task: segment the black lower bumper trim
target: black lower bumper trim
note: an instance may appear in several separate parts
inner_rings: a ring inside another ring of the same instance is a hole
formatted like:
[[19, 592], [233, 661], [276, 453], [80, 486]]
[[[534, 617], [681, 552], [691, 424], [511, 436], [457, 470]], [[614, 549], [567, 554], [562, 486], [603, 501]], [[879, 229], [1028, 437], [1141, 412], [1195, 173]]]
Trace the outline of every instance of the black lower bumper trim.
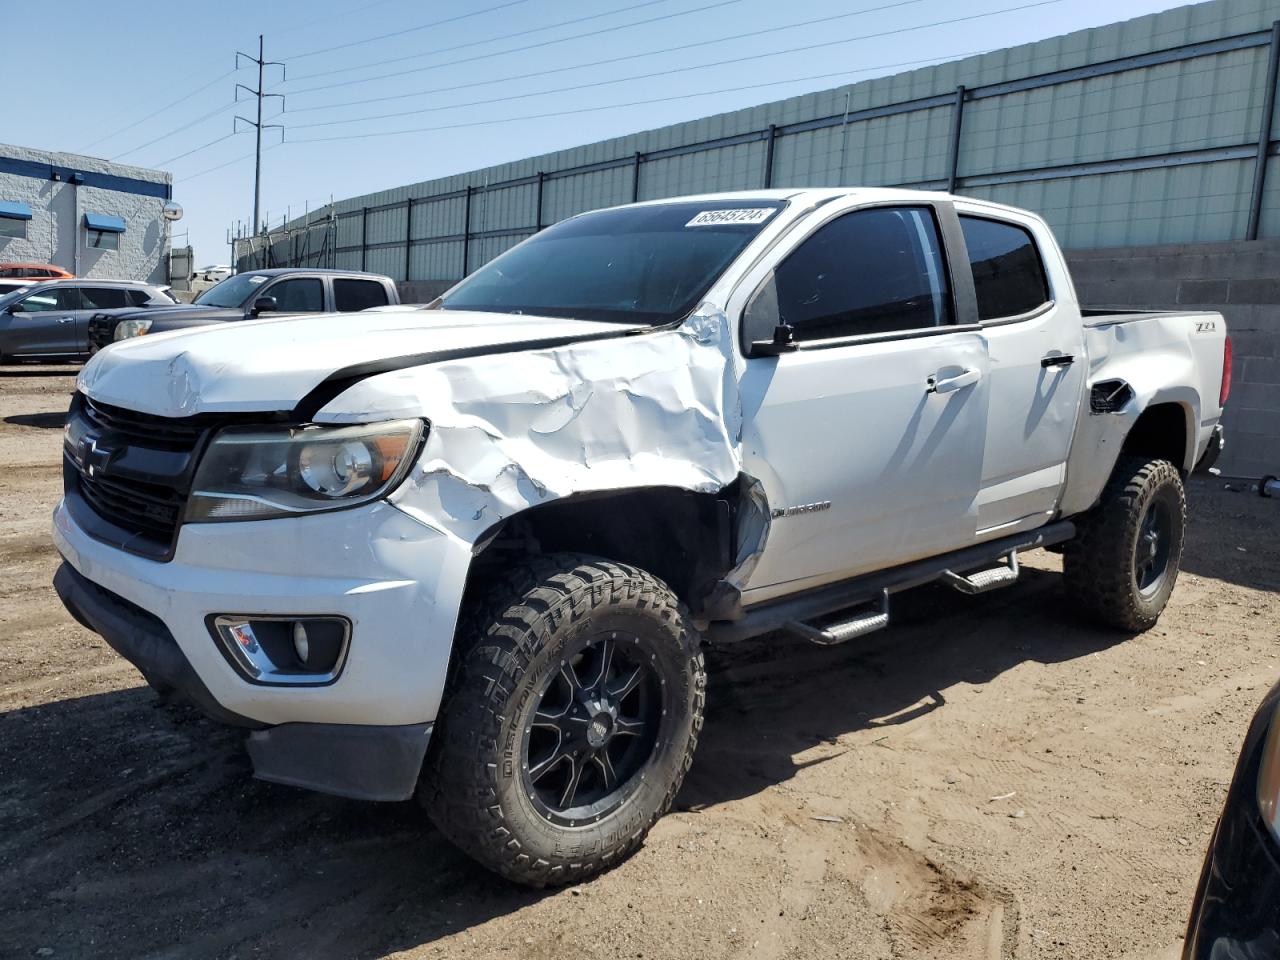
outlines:
[[1193, 473], [1206, 473], [1217, 463], [1225, 446], [1224, 428], [1219, 424], [1214, 427], [1208, 444], [1204, 453], [1194, 467]]
[[264, 780], [360, 800], [383, 801], [405, 801], [413, 796], [432, 729], [431, 723], [396, 726], [370, 726], [310, 723], [288, 723], [251, 733], [247, 743], [256, 777]]
[[163, 695], [175, 695], [188, 701], [214, 720], [234, 726], [257, 728], [265, 725], [224, 708], [212, 695], [189, 662], [169, 630], [159, 618], [87, 579], [65, 561], [55, 574], [53, 585], [65, 607], [80, 624], [103, 637], [114, 650], [137, 668], [150, 685]]

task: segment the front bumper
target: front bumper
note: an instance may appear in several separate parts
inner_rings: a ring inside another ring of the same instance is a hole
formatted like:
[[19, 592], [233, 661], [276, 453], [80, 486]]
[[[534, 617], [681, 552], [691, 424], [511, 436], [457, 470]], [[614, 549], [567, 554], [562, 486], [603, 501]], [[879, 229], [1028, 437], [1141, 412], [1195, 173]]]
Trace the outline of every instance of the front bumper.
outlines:
[[54, 585], [59, 597], [78, 622], [102, 636], [119, 654], [132, 663], [156, 691], [189, 701], [213, 719], [236, 726], [252, 727], [248, 748], [257, 778], [362, 800], [405, 800], [413, 795], [432, 729], [432, 723], [389, 726], [289, 723], [269, 728], [224, 708], [213, 697], [180, 650], [168, 629], [154, 616], [89, 581], [65, 562], [55, 574]]
[[[164, 563], [126, 552], [90, 537], [62, 502], [54, 512], [54, 542], [68, 565], [83, 579], [161, 625], [172, 639], [172, 653], [142, 669], [161, 686], [175, 686], [189, 674], [203, 687], [206, 713], [234, 715], [241, 722], [261, 727], [292, 723], [397, 726], [431, 723], [438, 711], [470, 559], [470, 548], [384, 502], [348, 510], [302, 517], [236, 523], [188, 524], [180, 530], [172, 559]], [[352, 625], [350, 647], [341, 676], [328, 686], [270, 686], [249, 681], [232, 667], [209, 630], [207, 618], [218, 614], [345, 617]]]

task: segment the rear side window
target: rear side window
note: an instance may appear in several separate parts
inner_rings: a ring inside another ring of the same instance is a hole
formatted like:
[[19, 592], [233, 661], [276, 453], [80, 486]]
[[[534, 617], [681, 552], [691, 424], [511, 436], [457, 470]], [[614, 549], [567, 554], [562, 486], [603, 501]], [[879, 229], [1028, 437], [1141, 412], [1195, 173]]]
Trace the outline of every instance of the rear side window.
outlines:
[[136, 289], [129, 289], [126, 294], [128, 301], [131, 306], [142, 306], [148, 303], [150, 298], [148, 293], [144, 290]]
[[123, 288], [105, 288], [81, 287], [81, 293], [83, 304], [83, 309], [108, 309], [121, 308], [132, 305], [127, 298], [127, 291]]
[[387, 305], [388, 299], [386, 291], [382, 284], [375, 281], [358, 279], [346, 279], [340, 278], [334, 280], [334, 293], [337, 312], [359, 311], [370, 307]]
[[962, 215], [960, 220], [974, 279], [979, 319], [984, 321], [1017, 316], [1034, 311], [1050, 300], [1044, 267], [1038, 250], [1030, 232], [1015, 224]]
[[276, 298], [278, 311], [283, 313], [322, 312], [324, 308], [322, 282], [317, 278], [299, 278], [285, 280], [272, 285], [265, 294]]
[[850, 213], [820, 228], [774, 271], [780, 318], [793, 327], [798, 341], [912, 330], [951, 323], [951, 299], [938, 230], [931, 209], [926, 207], [874, 208]]

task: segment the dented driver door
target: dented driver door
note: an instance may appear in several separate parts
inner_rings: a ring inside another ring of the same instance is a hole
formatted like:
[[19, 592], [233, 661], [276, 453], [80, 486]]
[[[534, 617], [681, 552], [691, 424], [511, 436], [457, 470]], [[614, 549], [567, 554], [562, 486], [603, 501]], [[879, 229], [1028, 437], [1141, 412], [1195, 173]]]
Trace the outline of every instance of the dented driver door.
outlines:
[[[988, 411], [987, 349], [981, 328], [970, 320], [967, 295], [956, 298], [942, 237], [956, 225], [949, 203], [823, 210], [803, 241], [753, 273], [742, 317], [746, 362], [742, 378], [744, 471], [760, 479], [772, 512], [765, 548], [746, 585], [746, 603], [952, 550], [974, 542]], [[751, 342], [770, 339], [778, 342], [762, 350]], [[793, 336], [793, 349], [778, 345]]]

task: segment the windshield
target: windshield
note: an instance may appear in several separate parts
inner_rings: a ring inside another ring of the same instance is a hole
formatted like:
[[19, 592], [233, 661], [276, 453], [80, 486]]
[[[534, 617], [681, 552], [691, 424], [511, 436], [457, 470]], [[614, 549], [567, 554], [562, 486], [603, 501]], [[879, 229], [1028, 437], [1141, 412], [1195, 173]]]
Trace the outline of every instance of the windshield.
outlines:
[[659, 324], [677, 321], [689, 313], [722, 272], [784, 204], [775, 200], [711, 200], [624, 207], [586, 214], [550, 227], [478, 270], [447, 295], [440, 305], [444, 309], [521, 313], [599, 321]]
[[199, 295], [193, 302], [202, 306], [225, 308], [239, 308], [249, 297], [251, 293], [267, 282], [271, 278], [265, 275], [251, 274], [240, 274], [224, 280]]

